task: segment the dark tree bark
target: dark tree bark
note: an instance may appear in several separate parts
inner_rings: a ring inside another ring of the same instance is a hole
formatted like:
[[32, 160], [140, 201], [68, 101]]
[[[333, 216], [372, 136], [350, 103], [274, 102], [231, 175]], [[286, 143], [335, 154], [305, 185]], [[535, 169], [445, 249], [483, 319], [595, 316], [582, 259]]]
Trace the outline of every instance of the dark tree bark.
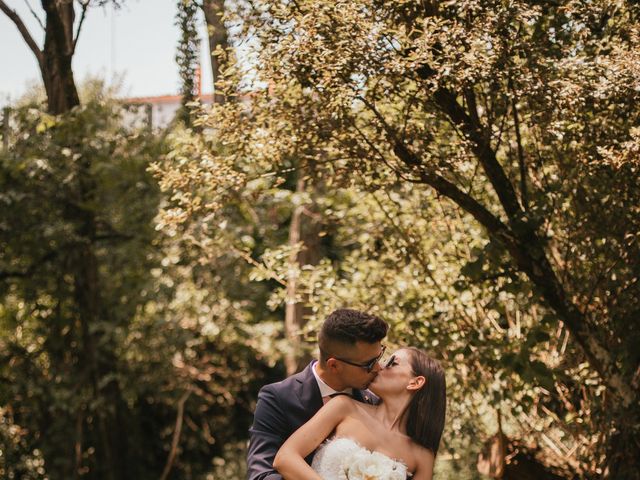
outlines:
[[[88, 209], [70, 207], [66, 213], [68, 220], [76, 225], [76, 233], [83, 241], [76, 249], [72, 258], [71, 268], [74, 279], [74, 295], [78, 313], [78, 319], [82, 337], [82, 356], [84, 364], [84, 374], [82, 380], [93, 389], [93, 398], [102, 400], [107, 407], [99, 411], [96, 419], [97, 441], [96, 456], [98, 463], [99, 478], [110, 480], [117, 480], [130, 478], [127, 472], [127, 438], [124, 432], [125, 425], [122, 421], [122, 397], [118, 383], [113, 379], [105, 384], [104, 378], [117, 373], [117, 362], [111, 342], [102, 329], [96, 327], [101, 322], [109, 322], [109, 314], [101, 294], [100, 261], [96, 253], [97, 224], [95, 213]], [[77, 204], [81, 205], [95, 201], [94, 194], [96, 187], [90, 175], [91, 159], [86, 159], [80, 166], [81, 170], [75, 192]]]
[[223, 55], [216, 55], [216, 50], [220, 47], [224, 52], [228, 52], [228, 34], [223, 20], [223, 16], [225, 12], [224, 0], [203, 0], [202, 6], [207, 26], [209, 45], [214, 91], [214, 103], [222, 105], [225, 101], [225, 97], [216, 86], [216, 82], [220, 79], [221, 73], [223, 71], [227, 53]]
[[79, 98], [72, 70], [72, 60], [75, 48], [73, 33], [73, 28], [75, 17], [74, 5], [72, 0], [43, 0], [42, 4], [46, 14], [45, 39], [43, 54], [43, 61], [40, 66], [48, 101], [48, 109], [50, 113], [55, 114], [65, 113], [80, 104]]
[[[43, 49], [40, 49], [21, 19], [17, 13], [6, 5], [4, 1], [0, 0], [0, 9], [13, 21], [27, 44], [34, 54], [38, 63], [46, 92], [49, 113], [58, 115], [69, 111], [80, 103], [72, 69], [72, 62], [77, 36], [80, 31], [82, 20], [75, 38], [73, 30], [75, 17], [75, 10], [73, 0], [42, 0], [42, 4], [46, 17], [45, 26], [45, 40]], [[90, 1], [87, 0], [83, 5], [83, 18]]]

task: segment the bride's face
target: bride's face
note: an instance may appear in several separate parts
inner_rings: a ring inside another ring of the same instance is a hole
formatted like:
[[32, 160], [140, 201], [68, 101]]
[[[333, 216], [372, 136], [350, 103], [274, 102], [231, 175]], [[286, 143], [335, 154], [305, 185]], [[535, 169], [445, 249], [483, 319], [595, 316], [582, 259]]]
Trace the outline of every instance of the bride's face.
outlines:
[[406, 391], [411, 382], [415, 377], [410, 362], [410, 353], [406, 350], [399, 350], [391, 355], [369, 387], [372, 392], [379, 396], [387, 394], [392, 394]]

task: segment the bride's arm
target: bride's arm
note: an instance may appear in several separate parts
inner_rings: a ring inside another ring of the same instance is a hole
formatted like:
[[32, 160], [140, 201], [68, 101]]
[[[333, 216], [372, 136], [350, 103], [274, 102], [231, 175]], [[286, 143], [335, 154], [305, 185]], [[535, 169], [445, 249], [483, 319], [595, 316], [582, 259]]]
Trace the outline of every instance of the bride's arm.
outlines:
[[432, 480], [434, 463], [434, 457], [433, 453], [429, 450], [418, 446], [417, 467], [412, 480]]
[[305, 462], [304, 458], [316, 449], [335, 429], [340, 422], [354, 409], [353, 400], [344, 396], [340, 396], [333, 399], [321, 408], [311, 419], [292, 434], [282, 446], [275, 457], [273, 466], [285, 479], [304, 480], [322, 480], [320, 476]]

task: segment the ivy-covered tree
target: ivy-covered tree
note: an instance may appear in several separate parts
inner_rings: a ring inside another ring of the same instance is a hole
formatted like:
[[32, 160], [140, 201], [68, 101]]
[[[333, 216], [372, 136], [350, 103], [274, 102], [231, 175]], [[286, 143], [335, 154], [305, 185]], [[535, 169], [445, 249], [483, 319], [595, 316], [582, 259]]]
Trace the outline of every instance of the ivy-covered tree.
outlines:
[[224, 0], [203, 0], [201, 6], [202, 10], [204, 14], [207, 32], [214, 90], [214, 102], [219, 104], [224, 103], [225, 98], [220, 88], [216, 88], [216, 82], [222, 79], [224, 71], [229, 62], [229, 56], [233, 53], [230, 48], [229, 33], [225, 21], [225, 13], [229, 10], [225, 5]]
[[180, 30], [180, 38], [176, 55], [176, 62], [178, 66], [181, 83], [180, 91], [181, 95], [181, 108], [178, 113], [178, 118], [186, 124], [190, 125], [190, 115], [191, 107], [188, 105], [195, 101], [198, 94], [196, 82], [201, 80], [195, 78], [200, 75], [199, 68], [199, 38], [197, 30], [197, 15], [199, 10], [196, 2], [189, 0], [178, 0], [177, 5], [176, 23]]

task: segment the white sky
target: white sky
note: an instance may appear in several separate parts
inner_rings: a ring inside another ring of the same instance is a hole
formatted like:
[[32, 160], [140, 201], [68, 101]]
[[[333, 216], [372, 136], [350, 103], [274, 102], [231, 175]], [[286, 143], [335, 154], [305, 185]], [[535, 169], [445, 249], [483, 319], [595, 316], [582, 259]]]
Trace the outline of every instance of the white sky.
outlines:
[[[176, 0], [126, 0], [122, 8], [116, 9], [109, 5], [103, 8], [89, 8], [81, 33], [73, 63], [75, 79], [78, 84], [88, 75], [98, 76], [107, 79], [109, 83], [115, 78], [121, 77], [124, 85], [123, 96], [147, 96], [178, 93], [180, 83], [175, 58], [179, 29], [175, 26]], [[18, 98], [35, 82], [42, 83], [35, 57], [24, 41], [15, 24], [0, 11], [0, 107]], [[44, 18], [40, 0], [5, 0], [9, 7], [17, 11], [40, 46], [43, 44], [44, 32], [28, 9], [27, 2]], [[208, 44], [203, 18], [199, 23], [200, 27], [203, 91], [211, 92], [211, 67], [207, 56]]]

